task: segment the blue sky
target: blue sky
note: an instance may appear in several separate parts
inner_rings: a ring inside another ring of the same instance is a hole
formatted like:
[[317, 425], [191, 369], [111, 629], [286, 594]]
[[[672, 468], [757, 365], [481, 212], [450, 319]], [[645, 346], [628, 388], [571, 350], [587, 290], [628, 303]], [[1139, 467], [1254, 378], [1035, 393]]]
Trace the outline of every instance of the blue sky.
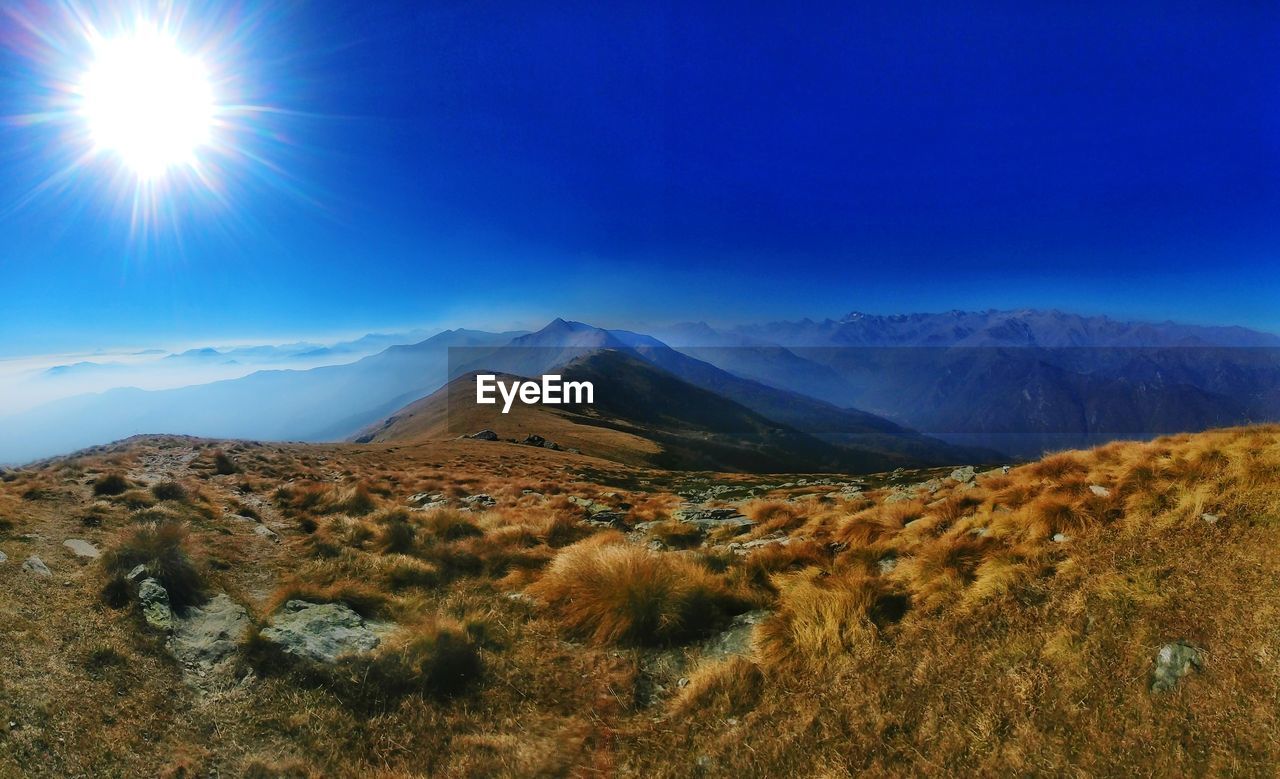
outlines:
[[[181, 39], [196, 49], [219, 40], [218, 70], [252, 103], [279, 109], [242, 131], [241, 143], [271, 165], [243, 164], [221, 180], [222, 202], [198, 191], [175, 192], [160, 207], [172, 217], [143, 236], [130, 232], [118, 180], [99, 164], [32, 195], [69, 157], [65, 134], [30, 121], [0, 123], [0, 354], [180, 341], [277, 338], [419, 325], [530, 326], [555, 316], [642, 329], [645, 323], [700, 319], [725, 322], [875, 312], [1033, 306], [1280, 330], [1280, 281], [1276, 269], [1280, 197], [1280, 8], [1259, 3], [1007, 3], [781, 4], [747, 3], [280, 3], [192, 5]], [[41, 32], [67, 43], [51, 53], [2, 16], [0, 110], [8, 118], [41, 110], [53, 72], [75, 67], [74, 35], [53, 28]]]

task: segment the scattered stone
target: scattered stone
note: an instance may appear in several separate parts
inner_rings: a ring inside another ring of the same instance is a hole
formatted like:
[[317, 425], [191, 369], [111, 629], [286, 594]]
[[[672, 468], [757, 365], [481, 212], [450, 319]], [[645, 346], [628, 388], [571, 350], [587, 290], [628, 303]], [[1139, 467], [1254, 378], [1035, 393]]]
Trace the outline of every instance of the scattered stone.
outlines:
[[690, 683], [690, 679], [687, 677], [680, 677], [677, 682], [677, 686], [680, 688], [684, 688]]
[[1102, 497], [1109, 497], [1111, 493], [1107, 487], [1099, 485], [1090, 485], [1089, 489], [1095, 496]]
[[582, 521], [586, 524], [594, 527], [609, 528], [613, 528], [621, 530], [628, 530], [622, 513], [611, 511], [600, 511], [589, 515], [588, 519]]
[[125, 577], [126, 581], [133, 583], [138, 583], [143, 579], [147, 578], [148, 570], [146, 564], [140, 564], [131, 569], [130, 571]]
[[190, 668], [206, 671], [230, 656], [234, 653], [250, 627], [250, 620], [246, 609], [224, 593], [220, 593], [202, 606], [190, 609], [175, 623], [173, 635], [169, 642], [169, 651], [180, 661]]
[[1165, 644], [1158, 652], [1152, 674], [1151, 690], [1156, 693], [1173, 689], [1181, 678], [1185, 676], [1193, 670], [1200, 671], [1203, 666], [1203, 650], [1183, 641]]
[[1062, 533], [1055, 533], [1052, 538], [1052, 541], [1056, 543], [1064, 543], [1070, 541], [1072, 538]]
[[520, 443], [527, 445], [541, 447], [548, 443], [544, 437], [536, 434], [530, 434]]
[[331, 663], [345, 655], [365, 653], [377, 647], [381, 640], [379, 634], [359, 615], [343, 603], [316, 604], [300, 600], [290, 600], [261, 633], [263, 638], [280, 645], [285, 653], [320, 662]]
[[462, 503], [470, 509], [485, 508], [496, 505], [496, 500], [488, 494], [480, 493], [462, 499]]
[[1215, 524], [1220, 520], [1220, 516], [1214, 514], [1208, 513], [1204, 513], [1200, 516], [1202, 520], [1211, 525]]
[[891, 555], [880, 559], [876, 564], [879, 575], [885, 575], [895, 570], [898, 564], [898, 557]]
[[1002, 474], [1006, 475], [1010, 472], [1011, 468], [1009, 465], [1005, 465], [1001, 467], [1001, 470]]
[[886, 497], [882, 502], [887, 505], [913, 500], [915, 496], [913, 491], [902, 490], [898, 490]]
[[498, 441], [498, 435], [493, 431], [489, 429], [484, 429], [469, 436], [469, 438], [476, 440], [491, 441]]
[[170, 631], [173, 626], [173, 617], [168, 592], [156, 578], [145, 578], [139, 586], [138, 597], [140, 606], [146, 623], [153, 629], [164, 632]]
[[270, 528], [263, 524], [255, 525], [254, 533], [265, 538], [273, 543], [277, 543], [279, 539], [278, 534]]
[[681, 522], [695, 525], [706, 532], [722, 528], [751, 528], [755, 523], [732, 508], [722, 508], [706, 509], [695, 507], [684, 507], [674, 511], [672, 517]]
[[6, 563], [8, 559], [7, 555], [2, 551], [0, 551], [0, 564]]
[[701, 646], [705, 657], [716, 659], [734, 656], [750, 656], [752, 652], [752, 638], [755, 627], [771, 614], [764, 610], [755, 610], [739, 615], [732, 620], [726, 630], [704, 642]]
[[512, 592], [505, 594], [507, 598], [512, 601], [534, 605], [538, 602], [536, 598], [523, 592]]
[[954, 470], [950, 473], [950, 479], [962, 484], [968, 483], [974, 481], [976, 476], [976, 472], [974, 466], [965, 466]]
[[74, 554], [79, 557], [91, 559], [95, 559], [100, 556], [100, 552], [93, 544], [81, 539], [68, 539], [63, 542], [63, 546], [67, 548]]
[[43, 577], [48, 577], [52, 575], [52, 572], [38, 556], [32, 555], [25, 560], [22, 566], [22, 571]]

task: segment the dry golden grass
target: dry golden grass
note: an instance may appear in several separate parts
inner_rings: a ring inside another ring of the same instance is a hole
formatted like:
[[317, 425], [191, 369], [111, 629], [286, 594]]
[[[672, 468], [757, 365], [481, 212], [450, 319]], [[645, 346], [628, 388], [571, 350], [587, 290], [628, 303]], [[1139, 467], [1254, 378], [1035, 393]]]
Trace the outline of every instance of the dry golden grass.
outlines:
[[[669, 519], [679, 477], [526, 447], [455, 441], [412, 445], [304, 446], [146, 438], [14, 473], [0, 484], [1, 626], [20, 653], [0, 654], [0, 721], [19, 723], [0, 738], [0, 775], [492, 776], [575, 775], [1268, 775], [1279, 761], [1280, 637], [1280, 427], [1253, 427], [1063, 453], [1030, 464], [886, 505], [883, 496], [791, 495], [741, 505], [758, 524], [734, 540], [768, 543], [741, 555], [716, 538], [684, 551], [649, 552], [643, 541], [587, 526], [573, 496], [629, 506], [628, 523]], [[141, 632], [132, 611], [102, 606], [99, 589], [128, 560], [173, 548], [186, 550], [210, 591], [227, 591], [262, 622], [287, 598], [338, 602], [402, 627], [377, 653], [319, 676], [270, 667], [244, 688], [206, 701], [186, 686], [159, 639]], [[1161, 644], [1186, 640], [1206, 650], [1204, 668], [1167, 693], [1150, 692], [1150, 668]], [[747, 608], [767, 609], [750, 657], [704, 658], [701, 639]], [[408, 498], [418, 492], [494, 496], [499, 504], [483, 510], [408, 510]], [[102, 564], [82, 564], [59, 546], [68, 537], [88, 538], [109, 553]], [[56, 570], [52, 581], [23, 574], [15, 563], [36, 552]], [[114, 473], [129, 485], [116, 495], [94, 496], [94, 483]], [[173, 527], [186, 528], [176, 546], [138, 535]], [[217, 473], [216, 452], [233, 461], [236, 473]], [[261, 523], [281, 536], [276, 544], [254, 533]]]
[[601, 534], [561, 550], [529, 592], [547, 602], [570, 633], [600, 644], [658, 645], [705, 634], [741, 607], [720, 577], [687, 558], [660, 554], [628, 544], [618, 534]]

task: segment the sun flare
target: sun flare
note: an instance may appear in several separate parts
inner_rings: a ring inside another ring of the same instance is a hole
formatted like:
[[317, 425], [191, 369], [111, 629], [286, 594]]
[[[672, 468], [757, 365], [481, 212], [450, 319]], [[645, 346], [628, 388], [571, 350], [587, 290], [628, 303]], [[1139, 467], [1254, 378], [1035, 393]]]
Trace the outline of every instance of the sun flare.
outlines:
[[96, 148], [114, 154], [141, 179], [155, 179], [174, 166], [195, 164], [198, 150], [210, 142], [214, 118], [215, 99], [206, 68], [199, 59], [182, 51], [175, 40], [158, 29], [140, 26], [132, 33], [98, 42], [92, 62], [79, 85], [80, 108]]

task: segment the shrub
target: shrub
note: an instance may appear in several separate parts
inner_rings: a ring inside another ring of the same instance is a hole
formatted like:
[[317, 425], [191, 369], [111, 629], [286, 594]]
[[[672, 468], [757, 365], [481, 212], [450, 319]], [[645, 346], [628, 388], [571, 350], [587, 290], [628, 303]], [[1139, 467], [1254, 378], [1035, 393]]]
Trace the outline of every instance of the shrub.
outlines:
[[122, 580], [124, 576], [138, 565], [146, 565], [149, 575], [157, 579], [167, 590], [172, 608], [177, 610], [203, 602], [205, 589], [203, 576], [187, 551], [188, 532], [185, 526], [176, 522], [164, 522], [159, 524], [137, 527], [130, 531], [114, 546], [103, 555], [102, 564], [113, 580]]
[[696, 524], [668, 520], [649, 529], [649, 534], [667, 546], [678, 549], [690, 548], [701, 543], [703, 536], [702, 530]]
[[219, 475], [232, 475], [239, 473], [240, 469], [232, 459], [223, 450], [216, 450], [213, 455], [214, 472]]
[[110, 473], [99, 477], [94, 483], [93, 488], [94, 495], [99, 496], [112, 496], [119, 495], [127, 491], [130, 487], [129, 483], [124, 476], [118, 473]]
[[450, 541], [483, 535], [483, 531], [470, 517], [459, 511], [451, 509], [437, 509], [425, 514], [422, 521], [423, 528], [428, 533], [441, 540]]
[[772, 665], [795, 660], [826, 661], [856, 650], [868, 650], [880, 630], [901, 619], [910, 605], [905, 596], [891, 590], [885, 580], [854, 571], [824, 577], [816, 568], [800, 573], [779, 577], [777, 583], [780, 593], [777, 613], [758, 628], [758, 642], [762, 657]]
[[391, 644], [368, 660], [368, 674], [362, 674], [362, 682], [374, 685], [389, 695], [420, 693], [438, 696], [446, 696], [458, 693], [481, 675], [482, 665], [478, 648], [465, 629], [455, 621], [433, 620], [414, 627], [406, 636]]
[[530, 593], [547, 600], [569, 632], [596, 642], [641, 645], [665, 644], [706, 633], [731, 612], [740, 610], [740, 604], [729, 592], [722, 580], [701, 566], [683, 557], [656, 553], [623, 543], [617, 534], [603, 534], [563, 549], [554, 559], [541, 579], [530, 588]]
[[153, 485], [151, 489], [152, 494], [160, 501], [175, 501], [180, 502], [187, 500], [187, 493], [184, 487], [179, 483], [172, 481], [165, 481]]
[[381, 529], [379, 537], [379, 545], [384, 553], [401, 554], [411, 554], [416, 545], [417, 531], [409, 521], [408, 512], [401, 510], [395, 510], [382, 515], [378, 519]]

